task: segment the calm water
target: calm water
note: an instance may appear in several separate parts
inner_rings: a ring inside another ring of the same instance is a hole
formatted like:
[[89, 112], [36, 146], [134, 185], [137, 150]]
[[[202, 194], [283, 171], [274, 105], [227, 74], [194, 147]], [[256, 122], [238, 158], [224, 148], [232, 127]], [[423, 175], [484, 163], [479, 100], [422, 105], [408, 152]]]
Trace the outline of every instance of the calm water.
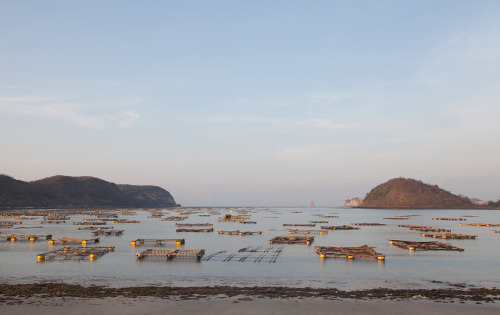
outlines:
[[[0, 240], [0, 281], [6, 283], [22, 283], [46, 281], [58, 281], [88, 285], [92, 284], [114, 286], [165, 285], [188, 286], [215, 285], [233, 285], [241, 286], [270, 285], [324, 287], [334, 287], [344, 289], [355, 289], [381, 287], [401, 288], [411, 286], [415, 288], [431, 288], [460, 283], [486, 287], [497, 287], [500, 282], [500, 233], [491, 232], [499, 227], [468, 227], [465, 223], [500, 223], [500, 211], [489, 210], [371, 210], [332, 208], [247, 208], [256, 224], [226, 223], [217, 220], [225, 214], [237, 215], [237, 208], [210, 208], [219, 211], [218, 215], [204, 216], [210, 209], [182, 208], [188, 210], [198, 211], [179, 223], [213, 223], [214, 233], [177, 233], [175, 223], [150, 217], [149, 211], [136, 210], [136, 216], [119, 216], [125, 219], [142, 221], [140, 224], [119, 224], [107, 223], [118, 230], [125, 230], [122, 236], [92, 236], [91, 230], [77, 230], [73, 222], [79, 222], [92, 217], [87, 215], [74, 215], [64, 224], [40, 224], [40, 217], [9, 229], [0, 229], [1, 235], [18, 234], [53, 234], [54, 239], [63, 237], [84, 238], [100, 237], [101, 241], [95, 246], [115, 246], [115, 251], [106, 255], [95, 261], [55, 261], [37, 262], [37, 254], [60, 248], [60, 245], [49, 246], [45, 240], [32, 243], [25, 241], [9, 242], [4, 239]], [[134, 254], [148, 248], [173, 249], [176, 245], [169, 244], [159, 247], [152, 245], [131, 247], [130, 242], [138, 238], [184, 238], [187, 242], [179, 249], [206, 249], [205, 258], [212, 254], [223, 251], [208, 261], [195, 262], [190, 260], [155, 261], [147, 260], [138, 262]], [[438, 240], [463, 248], [464, 252], [446, 251], [419, 251], [413, 252], [390, 245], [389, 240], [429, 241], [437, 239], [421, 237], [420, 232], [397, 226], [401, 224], [449, 228], [454, 233], [478, 235], [476, 240]], [[315, 241], [311, 246], [301, 245], [268, 244], [271, 238], [278, 235], [289, 235], [286, 229], [318, 229], [322, 225], [349, 225], [356, 222], [383, 223], [387, 226], [361, 226], [359, 230], [330, 231], [325, 235], [315, 235]], [[321, 259], [314, 252], [314, 246], [360, 246], [365, 244], [376, 247], [377, 251], [387, 256], [385, 262], [373, 260]], [[254, 261], [263, 253], [247, 254], [248, 258], [242, 262], [238, 261], [243, 255], [237, 250], [249, 246], [273, 249], [258, 262]], [[262, 235], [242, 236], [217, 235], [216, 231], [235, 231], [262, 231]], [[284, 223], [309, 223], [309, 221], [329, 221], [314, 227], [283, 227]], [[466, 217], [466, 221], [435, 221], [433, 217], [459, 218], [466, 215], [473, 215], [478, 217]], [[284, 247], [274, 263], [269, 263], [273, 250]], [[407, 215], [418, 215], [405, 220], [389, 220], [384, 218]], [[179, 215], [173, 210], [163, 209], [165, 216]], [[321, 218], [316, 215], [338, 215], [340, 218]], [[15, 221], [15, 219], [0, 217], [1, 221]], [[231, 261], [224, 261], [228, 256], [236, 254]]]

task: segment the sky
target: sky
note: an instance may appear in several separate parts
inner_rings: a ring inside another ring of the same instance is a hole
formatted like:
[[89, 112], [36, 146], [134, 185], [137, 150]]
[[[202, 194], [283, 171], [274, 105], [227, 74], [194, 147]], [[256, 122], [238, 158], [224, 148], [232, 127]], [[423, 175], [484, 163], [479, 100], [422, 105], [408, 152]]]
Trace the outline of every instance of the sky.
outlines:
[[120, 184], [157, 185], [167, 189], [182, 206], [308, 206], [312, 200], [318, 206], [341, 206], [347, 198], [363, 197], [376, 185], [396, 177], [412, 178], [435, 184], [453, 193], [486, 200], [500, 199], [500, 1], [423, 0], [333, 1], [96, 1], [31, 1], [3, 0], [0, 5], [0, 172], [27, 182], [55, 175], [92, 176]]

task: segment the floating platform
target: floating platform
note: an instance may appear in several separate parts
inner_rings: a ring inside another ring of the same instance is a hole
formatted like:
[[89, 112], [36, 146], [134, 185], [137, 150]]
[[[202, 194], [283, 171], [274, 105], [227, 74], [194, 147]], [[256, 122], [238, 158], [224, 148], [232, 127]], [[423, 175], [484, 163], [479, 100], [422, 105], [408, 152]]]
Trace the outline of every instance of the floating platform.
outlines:
[[273, 243], [282, 244], [303, 244], [310, 245], [314, 241], [314, 237], [310, 236], [277, 236], [270, 240], [270, 244], [275, 244]]
[[408, 217], [386, 217], [388, 218], [384, 218], [382, 219], [393, 220], [407, 220], [410, 218]]
[[240, 236], [253, 235], [258, 235], [262, 234], [262, 231], [255, 231], [257, 232], [249, 231], [241, 231], [238, 230], [234, 231], [218, 231], [217, 234], [220, 235], [236, 235]]
[[317, 233], [321, 235], [324, 234], [328, 234], [328, 231], [324, 230], [301, 230], [295, 229], [297, 230], [289, 230], [288, 233], [291, 234], [304, 234]]
[[346, 258], [350, 259], [361, 258], [373, 258], [379, 260], [385, 260], [385, 255], [379, 253], [374, 250], [375, 247], [373, 247], [366, 245], [358, 247], [334, 247], [316, 246], [315, 251], [322, 259], [327, 258]]
[[114, 251], [114, 247], [65, 247], [60, 249], [37, 255], [38, 262], [43, 262], [49, 260], [81, 260], [88, 259], [92, 261], [97, 259], [106, 254]]
[[200, 260], [203, 255], [204, 255], [205, 251], [204, 249], [196, 250], [162, 250], [148, 249], [136, 254], [138, 261], [148, 257], [161, 258], [165, 258], [168, 260], [178, 257], [191, 257], [197, 259], [195, 260]]
[[93, 235], [95, 236], [99, 235], [114, 236], [120, 236], [123, 234], [124, 230], [118, 230], [110, 229], [108, 230], [97, 230], [92, 232]]
[[314, 227], [317, 225], [315, 224], [283, 224], [283, 226], [295, 226], [310, 227]]
[[49, 240], [52, 239], [52, 235], [50, 234], [46, 234], [44, 235], [4, 235], [0, 236], [0, 238], [5, 239], [8, 241], [15, 242], [18, 240], [25, 239], [25, 240], [34, 241], [44, 238], [45, 240]]
[[180, 227], [192, 227], [196, 226], [200, 227], [205, 226], [213, 226], [213, 224], [207, 223], [175, 223], [175, 226]]
[[417, 226], [411, 225], [399, 225], [399, 227], [403, 227], [408, 228], [411, 230], [415, 230], [423, 232], [443, 232], [450, 233], [451, 231], [451, 229], [438, 228], [432, 227]]
[[[471, 226], [484, 227], [500, 227], [500, 224], [481, 223], [469, 223], [471, 224], [467, 224], [467, 226]], [[463, 224], [464, 223], [459, 224], [462, 226]]]
[[351, 226], [345, 225], [341, 225], [343, 226], [321, 226], [321, 229], [326, 230], [358, 230], [359, 228]]
[[188, 217], [184, 216], [168, 216], [170, 217], [165, 217], [160, 219], [160, 221], [183, 221]]
[[448, 234], [432, 234], [422, 233], [421, 236], [424, 237], [429, 237], [447, 239], [474, 239], [478, 236], [476, 235], [456, 234], [446, 233]]
[[185, 229], [181, 228], [183, 229], [176, 229], [176, 232], [202, 232], [207, 233], [215, 231], [212, 229], [214, 228], [202, 229]]
[[433, 242], [417, 242], [413, 241], [395, 240], [390, 240], [390, 244], [413, 251], [418, 250], [432, 250], [455, 251], [464, 251], [464, 249], [460, 248], [447, 244], [435, 241]]
[[75, 229], [77, 230], [110, 230], [115, 228], [112, 226], [90, 226], [88, 227], [79, 227]]
[[46, 220], [39, 222], [42, 224], [59, 224], [66, 223], [66, 221], [64, 220]]
[[431, 218], [431, 220], [436, 220], [453, 221], [466, 221], [466, 219], [464, 218], [452, 218], [440, 217], [438, 218]]
[[318, 224], [319, 223], [329, 223], [329, 221], [310, 221], [310, 223]]
[[83, 221], [85, 222], [75, 222], [72, 224], [77, 225], [105, 225], [108, 223], [106, 222], [89, 222]]
[[51, 245], [55, 243], [56, 242], [60, 244], [79, 243], [80, 243], [83, 245], [85, 245], [89, 243], [98, 243], [100, 239], [101, 238], [58, 238], [60, 239], [49, 240], [49, 245]]
[[351, 223], [352, 225], [359, 226], [386, 226], [386, 224], [378, 223]]
[[125, 224], [138, 224], [141, 222], [137, 220], [118, 219], [114, 219], [112, 222], [112, 223]]
[[175, 242], [177, 246], [178, 245], [182, 245], [185, 244], [185, 239], [137, 239], [133, 241], [131, 241], [131, 246], [142, 245], [146, 243], [157, 243], [155, 244], [160, 245], [163, 243], [171, 242]]

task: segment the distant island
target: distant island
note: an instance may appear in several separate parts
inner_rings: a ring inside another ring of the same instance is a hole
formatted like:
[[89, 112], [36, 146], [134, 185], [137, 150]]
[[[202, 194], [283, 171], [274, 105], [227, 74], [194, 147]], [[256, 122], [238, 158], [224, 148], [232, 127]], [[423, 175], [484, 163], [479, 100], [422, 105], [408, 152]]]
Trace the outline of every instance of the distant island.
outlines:
[[78, 177], [63, 176], [59, 175], [30, 182], [17, 180], [7, 175], [0, 175], [0, 207], [18, 208], [23, 207], [57, 208], [80, 207], [173, 207], [178, 206], [170, 193], [164, 189], [157, 186], [123, 185], [117, 184], [93, 177], [86, 176]]
[[349, 207], [368, 208], [407, 208], [440, 209], [473, 208], [492, 208], [500, 206], [500, 202], [483, 202], [477, 199], [471, 199], [462, 195], [455, 195], [435, 185], [427, 184], [415, 179], [405, 178], [395, 178], [373, 188], [364, 199], [356, 198], [350, 200], [346, 200], [345, 206]]

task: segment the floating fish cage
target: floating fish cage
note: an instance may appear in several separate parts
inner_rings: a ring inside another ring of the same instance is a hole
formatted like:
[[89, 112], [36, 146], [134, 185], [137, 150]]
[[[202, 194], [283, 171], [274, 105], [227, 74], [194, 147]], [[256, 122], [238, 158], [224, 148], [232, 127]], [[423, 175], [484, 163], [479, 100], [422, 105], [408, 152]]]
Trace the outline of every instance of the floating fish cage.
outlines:
[[217, 234], [220, 235], [236, 235], [240, 236], [253, 235], [258, 235], [262, 234], [262, 231], [255, 231], [257, 232], [249, 231], [241, 231], [238, 230], [234, 231], [218, 231]]
[[385, 260], [385, 255], [379, 253], [374, 250], [375, 247], [373, 247], [366, 245], [358, 247], [338, 247], [316, 246], [315, 251], [322, 259], [327, 258], [345, 258], [349, 259], [362, 258], [371, 258], [379, 260]]
[[6, 239], [6, 240], [11, 242], [15, 242], [19, 240], [23, 240], [36, 241], [40, 239], [43, 239], [48, 240], [52, 239], [52, 235], [51, 234], [39, 235], [15, 235], [11, 234], [13, 235], [8, 235], [0, 236], [1, 239]]
[[148, 249], [136, 254], [138, 260], [142, 260], [146, 258], [166, 258], [167, 261], [177, 257], [188, 258], [193, 258], [199, 261], [206, 251], [204, 249], [194, 250], [162, 250]]
[[154, 243], [157, 245], [161, 245], [164, 243], [170, 243], [170, 242], [174, 243], [179, 246], [185, 244], [185, 239], [137, 239], [133, 241], [131, 241], [131, 246], [143, 245], [146, 243]]
[[92, 261], [97, 259], [106, 254], [114, 251], [114, 247], [65, 247], [60, 249], [37, 255], [38, 262], [50, 261], [59, 260], [83, 260], [88, 259]]
[[351, 226], [345, 225], [341, 225], [343, 226], [321, 226], [321, 229], [326, 230], [358, 230], [359, 228]]
[[314, 241], [314, 237], [310, 236], [276, 236], [270, 240], [270, 244], [275, 244], [273, 243], [282, 244], [303, 244], [310, 245]]
[[431, 250], [440, 251], [438, 250], [447, 251], [464, 251], [464, 249], [447, 244], [436, 241], [432, 242], [418, 242], [414, 241], [394, 240], [390, 240], [390, 244], [412, 251], [421, 250]]
[[424, 237], [429, 237], [447, 239], [476, 239], [477, 235], [456, 234], [446, 233], [448, 234], [441, 234], [433, 233], [435, 234], [422, 233], [421, 236]]

